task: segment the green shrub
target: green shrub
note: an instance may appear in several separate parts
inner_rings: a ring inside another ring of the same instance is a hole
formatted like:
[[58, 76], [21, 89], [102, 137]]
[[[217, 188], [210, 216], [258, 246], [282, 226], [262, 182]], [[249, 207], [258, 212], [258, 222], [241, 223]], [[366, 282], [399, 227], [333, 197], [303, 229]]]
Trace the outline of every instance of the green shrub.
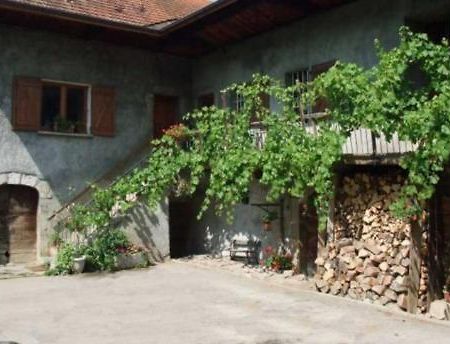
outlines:
[[276, 254], [269, 257], [265, 260], [265, 265], [266, 267], [274, 270], [274, 271], [278, 271], [291, 270], [293, 267], [292, 260], [292, 256], [290, 255], [280, 255]]
[[91, 269], [103, 271], [107, 270], [109, 271], [114, 269], [119, 248], [128, 246], [129, 242], [125, 234], [121, 231], [117, 229], [110, 230], [103, 230], [90, 244], [85, 246], [84, 253], [87, 258], [87, 263]]
[[47, 271], [47, 275], [64, 275], [73, 273], [74, 257], [86, 256], [86, 262], [90, 269], [94, 271], [98, 271], [113, 270], [115, 266], [117, 256], [119, 252], [119, 248], [128, 246], [129, 242], [125, 234], [116, 228], [111, 230], [104, 230], [97, 233], [90, 243], [86, 244], [75, 245], [67, 243], [62, 245], [57, 255], [55, 267]]
[[77, 248], [72, 244], [66, 243], [61, 246], [57, 254], [55, 267], [47, 271], [47, 275], [64, 275], [73, 273], [74, 258], [77, 252]]

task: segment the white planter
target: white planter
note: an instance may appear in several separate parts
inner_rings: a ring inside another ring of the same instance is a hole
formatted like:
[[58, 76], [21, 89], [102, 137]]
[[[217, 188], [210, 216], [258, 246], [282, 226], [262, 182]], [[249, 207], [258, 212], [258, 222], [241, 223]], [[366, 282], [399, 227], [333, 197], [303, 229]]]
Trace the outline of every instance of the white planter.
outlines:
[[74, 258], [73, 268], [73, 272], [76, 273], [83, 273], [85, 267], [86, 261], [86, 257], [84, 256], [82, 257]]

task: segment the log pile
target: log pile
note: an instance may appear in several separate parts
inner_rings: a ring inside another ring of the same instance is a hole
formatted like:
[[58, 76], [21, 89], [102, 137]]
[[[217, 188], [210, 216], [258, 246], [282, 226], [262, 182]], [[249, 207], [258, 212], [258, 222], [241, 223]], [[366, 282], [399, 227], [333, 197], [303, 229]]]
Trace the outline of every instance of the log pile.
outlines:
[[396, 218], [389, 212], [389, 207], [396, 198], [401, 188], [403, 181], [402, 176], [356, 174], [351, 177], [345, 177], [337, 195], [334, 226], [335, 240], [328, 244], [317, 259], [316, 288], [321, 292], [344, 296], [359, 300], [364, 300], [383, 305], [396, 305], [403, 310], [407, 308], [406, 296], [409, 280], [408, 274], [410, 262], [409, 254], [410, 250], [410, 223]]
[[418, 309], [418, 313], [427, 313], [428, 297], [428, 281], [429, 277], [427, 264], [428, 254], [428, 249], [427, 251], [428, 243], [428, 234], [425, 229], [422, 232], [422, 246], [421, 251], [422, 257], [420, 269], [420, 284], [419, 288]]

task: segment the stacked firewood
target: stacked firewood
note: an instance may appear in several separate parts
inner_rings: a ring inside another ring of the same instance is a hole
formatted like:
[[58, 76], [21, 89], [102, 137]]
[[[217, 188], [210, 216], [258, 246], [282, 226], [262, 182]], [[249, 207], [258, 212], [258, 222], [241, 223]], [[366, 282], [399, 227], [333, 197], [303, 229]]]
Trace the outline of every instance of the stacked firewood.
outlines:
[[390, 212], [389, 207], [396, 198], [401, 188], [403, 181], [402, 176], [382, 175], [357, 174], [343, 179], [336, 201], [336, 209], [334, 225], [335, 240], [328, 244], [317, 259], [316, 288], [321, 292], [344, 296], [359, 300], [367, 300], [382, 305], [395, 304], [403, 310], [407, 308], [406, 298], [409, 282], [408, 274], [410, 263], [410, 224], [406, 221], [395, 218]]

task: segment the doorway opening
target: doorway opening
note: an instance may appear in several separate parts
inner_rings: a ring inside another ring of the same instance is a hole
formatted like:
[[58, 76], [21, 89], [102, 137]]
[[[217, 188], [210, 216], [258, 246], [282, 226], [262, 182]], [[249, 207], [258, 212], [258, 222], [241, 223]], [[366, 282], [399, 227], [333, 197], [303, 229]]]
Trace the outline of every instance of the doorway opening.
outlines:
[[39, 195], [35, 189], [30, 187], [17, 185], [5, 185], [0, 187], [0, 265], [5, 265], [9, 263], [16, 264], [26, 264], [36, 262], [37, 252], [36, 246], [37, 240], [37, 212]]
[[164, 131], [179, 121], [179, 104], [178, 97], [162, 95], [155, 95], [154, 102], [153, 125], [154, 131], [154, 138], [158, 139], [162, 137], [164, 133]]

